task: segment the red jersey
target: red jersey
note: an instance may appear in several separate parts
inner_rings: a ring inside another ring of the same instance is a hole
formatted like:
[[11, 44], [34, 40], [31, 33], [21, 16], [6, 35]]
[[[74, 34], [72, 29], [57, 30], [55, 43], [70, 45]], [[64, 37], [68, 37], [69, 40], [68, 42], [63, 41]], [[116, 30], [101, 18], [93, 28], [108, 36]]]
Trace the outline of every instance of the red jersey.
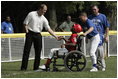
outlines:
[[[77, 36], [79, 35], [75, 34], [72, 34], [66, 43], [71, 43], [76, 44], [77, 42]], [[69, 45], [65, 46], [65, 47], [69, 52], [73, 50], [76, 50], [76, 46], [67, 46]]]

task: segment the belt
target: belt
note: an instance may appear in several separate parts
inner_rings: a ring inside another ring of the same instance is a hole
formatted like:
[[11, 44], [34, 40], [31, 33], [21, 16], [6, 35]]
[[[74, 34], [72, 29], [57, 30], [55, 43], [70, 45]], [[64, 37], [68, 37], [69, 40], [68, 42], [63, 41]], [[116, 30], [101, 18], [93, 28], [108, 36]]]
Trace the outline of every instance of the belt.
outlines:
[[34, 34], [42, 34], [39, 32], [34, 32], [30, 30], [28, 30], [29, 32], [27, 33]]

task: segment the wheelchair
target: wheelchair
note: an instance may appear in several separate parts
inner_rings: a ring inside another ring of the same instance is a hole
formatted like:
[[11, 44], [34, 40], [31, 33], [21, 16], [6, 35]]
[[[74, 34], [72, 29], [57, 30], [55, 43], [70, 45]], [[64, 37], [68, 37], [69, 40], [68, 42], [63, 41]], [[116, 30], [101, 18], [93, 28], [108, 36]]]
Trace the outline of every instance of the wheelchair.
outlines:
[[[73, 51], [71, 51], [67, 53], [63, 53], [63, 55], [59, 55], [59, 51], [56, 51], [56, 52], [53, 57], [53, 58], [52, 62], [51, 60], [53, 67], [52, 71], [58, 71], [60, 70], [56, 67], [59, 66], [64, 66], [68, 71], [77, 72], [84, 70], [85, 66], [86, 68], [87, 61], [85, 56], [82, 52], [81, 49], [81, 45], [83, 37], [81, 34], [77, 39], [77, 46], [76, 44], [77, 49]], [[62, 59], [64, 64], [59, 64], [58, 65], [57, 60], [61, 58]], [[50, 67], [49, 70], [46, 71], [50, 71]]]

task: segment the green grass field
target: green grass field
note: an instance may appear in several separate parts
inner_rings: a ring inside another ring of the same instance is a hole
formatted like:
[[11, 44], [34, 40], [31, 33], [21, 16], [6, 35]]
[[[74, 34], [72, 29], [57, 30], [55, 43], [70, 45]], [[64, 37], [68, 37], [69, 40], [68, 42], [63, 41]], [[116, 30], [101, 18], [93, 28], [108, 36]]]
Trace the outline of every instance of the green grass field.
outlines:
[[[13, 62], [5, 63], [1, 63], [1, 77], [4, 78], [116, 78], [117, 76], [117, 57], [109, 57], [106, 59], [106, 63], [107, 67], [105, 72], [103, 72], [100, 70], [97, 72], [89, 72], [89, 71], [91, 67], [91, 62], [89, 61], [88, 60], [87, 65], [85, 69], [81, 72], [68, 72], [68, 71], [64, 69], [59, 71], [60, 72], [36, 72], [32, 70], [33, 68], [33, 61], [29, 61], [29, 63], [27, 71], [20, 71], [20, 68], [21, 62]], [[41, 63], [42, 64], [46, 61], [44, 60], [42, 60]]]

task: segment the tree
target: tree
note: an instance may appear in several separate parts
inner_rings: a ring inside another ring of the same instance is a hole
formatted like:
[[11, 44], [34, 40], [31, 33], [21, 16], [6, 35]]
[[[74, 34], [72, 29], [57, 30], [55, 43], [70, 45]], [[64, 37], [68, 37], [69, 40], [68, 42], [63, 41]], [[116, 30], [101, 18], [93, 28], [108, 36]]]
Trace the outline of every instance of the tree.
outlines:
[[113, 2], [106, 1], [106, 7], [108, 15], [108, 18], [111, 26], [110, 29], [112, 29], [116, 30], [117, 28], [117, 16], [116, 18], [117, 14], [117, 1], [111, 1]]
[[[65, 16], [62, 16], [62, 15], [64, 15], [64, 14], [71, 14], [71, 13], [75, 13], [78, 10], [76, 9], [77, 4], [82, 4], [83, 2], [82, 1], [75, 1], [75, 2], [72, 2], [72, 1], [63, 1], [63, 2], [62, 1], [47, 2], [48, 5], [49, 6], [49, 16], [50, 18], [49, 18], [50, 25], [52, 27], [53, 30], [56, 28], [57, 25], [57, 16], [58, 18], [61, 18]], [[58, 17], [58, 16], [61, 16], [61, 17]], [[62, 13], [62, 14], [61, 13]], [[58, 14], [58, 15], [57, 14]], [[60, 15], [61, 14], [61, 15]]]

